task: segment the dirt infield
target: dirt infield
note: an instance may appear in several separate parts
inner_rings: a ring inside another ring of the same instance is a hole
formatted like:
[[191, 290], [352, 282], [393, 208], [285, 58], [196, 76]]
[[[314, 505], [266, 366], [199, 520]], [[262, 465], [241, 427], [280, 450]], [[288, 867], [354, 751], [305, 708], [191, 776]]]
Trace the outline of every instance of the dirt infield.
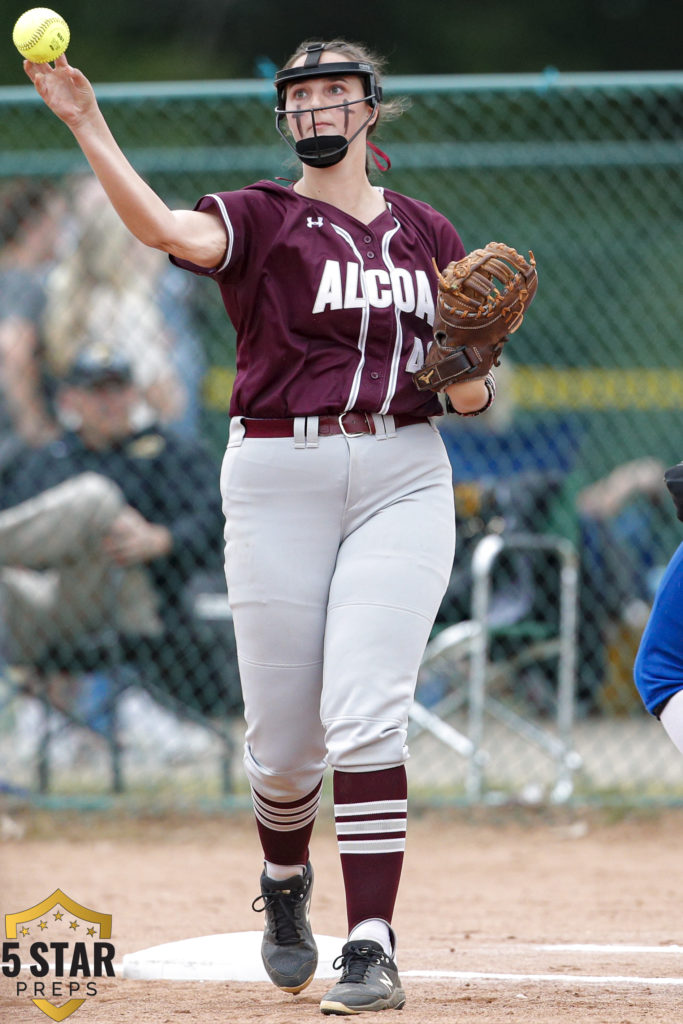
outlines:
[[[672, 811], [607, 820], [604, 814], [470, 814], [457, 810], [411, 817], [403, 882], [395, 922], [399, 937], [399, 963], [408, 999], [405, 1009], [381, 1014], [382, 1024], [431, 1024], [435, 1021], [621, 1024], [680, 1020], [683, 984], [683, 954], [670, 948], [683, 943], [683, 918], [680, 911], [683, 812]], [[249, 817], [142, 820], [17, 813], [2, 816], [5, 839], [0, 845], [2, 915], [34, 906], [58, 888], [83, 905], [112, 914], [117, 964], [126, 953], [181, 938], [258, 929], [263, 921], [250, 910], [261, 864]], [[285, 1024], [322, 1020], [317, 1003], [331, 983], [319, 979], [296, 998], [263, 983], [134, 981], [117, 977], [98, 984], [98, 992], [68, 1019], [83, 1024], [241, 1024], [252, 1021]], [[317, 875], [312, 920], [319, 934], [342, 935], [345, 927], [340, 871], [329, 812], [323, 812], [314, 837], [313, 856]], [[20, 1024], [44, 1024], [49, 1019], [26, 998], [17, 998], [13, 979], [1, 979], [0, 1020]]]

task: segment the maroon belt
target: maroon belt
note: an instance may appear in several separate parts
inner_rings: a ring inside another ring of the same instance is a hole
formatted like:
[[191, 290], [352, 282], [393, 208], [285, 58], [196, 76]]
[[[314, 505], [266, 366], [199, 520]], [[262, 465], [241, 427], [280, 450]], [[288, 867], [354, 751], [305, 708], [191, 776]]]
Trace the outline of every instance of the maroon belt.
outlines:
[[[318, 416], [318, 435], [323, 436], [343, 434], [347, 436], [356, 436], [376, 433], [375, 423], [371, 414], [351, 411], [335, 416]], [[245, 436], [265, 438], [294, 436], [294, 418], [268, 419], [251, 419], [244, 417], [242, 421], [245, 428]], [[393, 423], [396, 428], [428, 422], [428, 418], [401, 414], [393, 415]]]

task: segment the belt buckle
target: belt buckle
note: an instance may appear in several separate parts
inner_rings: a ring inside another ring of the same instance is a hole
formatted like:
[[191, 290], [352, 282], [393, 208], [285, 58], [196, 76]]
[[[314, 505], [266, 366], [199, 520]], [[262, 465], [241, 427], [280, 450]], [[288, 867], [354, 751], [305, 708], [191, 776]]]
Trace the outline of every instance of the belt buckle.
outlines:
[[363, 431], [351, 433], [345, 429], [343, 421], [344, 416], [348, 415], [350, 411], [347, 411], [341, 414], [337, 417], [341, 432], [347, 438], [354, 438], [362, 436], [367, 432], [373, 433], [366, 413], [361, 413], [365, 418], [369, 431]]

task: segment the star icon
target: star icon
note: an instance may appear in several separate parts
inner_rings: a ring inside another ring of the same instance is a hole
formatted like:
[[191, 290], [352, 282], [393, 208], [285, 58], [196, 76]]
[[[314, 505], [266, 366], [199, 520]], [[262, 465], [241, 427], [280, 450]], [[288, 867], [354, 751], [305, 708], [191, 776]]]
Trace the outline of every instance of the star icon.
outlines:
[[30, 933], [30, 929], [25, 927], [20, 928], [21, 933], [24, 937]]
[[87, 935], [90, 936], [94, 936], [95, 934], [95, 929], [96, 928], [92, 927], [87, 929]]
[[57, 911], [53, 916], [55, 920], [57, 920], [61, 921], [63, 914], [61, 911]]
[[39, 923], [39, 927], [41, 931], [46, 929], [48, 926], [47, 922], [43, 920], [42, 919]]
[[79, 926], [79, 924], [77, 920], [75, 920], [70, 922], [70, 928], [76, 930]]

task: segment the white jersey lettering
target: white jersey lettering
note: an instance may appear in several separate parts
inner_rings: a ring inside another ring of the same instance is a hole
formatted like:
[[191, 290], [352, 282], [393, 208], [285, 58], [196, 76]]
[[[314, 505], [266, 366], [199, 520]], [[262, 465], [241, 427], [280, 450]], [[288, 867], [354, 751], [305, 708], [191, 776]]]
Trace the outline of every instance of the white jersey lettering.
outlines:
[[344, 265], [334, 260], [326, 260], [312, 310], [314, 314], [328, 310], [363, 308], [387, 308], [393, 303], [399, 312], [413, 313], [433, 325], [434, 319], [434, 305], [429, 277], [424, 270], [415, 270], [414, 275], [408, 270], [403, 268], [362, 270], [357, 262], [348, 262]]
[[367, 306], [368, 302], [363, 289], [362, 284], [359, 280], [359, 267], [357, 263], [347, 263], [347, 267], [346, 286], [344, 296], [344, 308], [348, 309], [353, 308], [363, 308]]
[[401, 268], [394, 268], [391, 272], [391, 280], [395, 304], [400, 311], [405, 312], [411, 312], [415, 307], [415, 289], [411, 275], [408, 270]]
[[423, 318], [433, 325], [435, 313], [433, 297], [429, 279], [425, 271], [419, 269], [415, 271], [416, 285], [416, 300], [415, 313], [417, 317]]
[[332, 310], [343, 309], [341, 272], [339, 262], [327, 259], [325, 265], [313, 309], [313, 313], [321, 313], [327, 307]]
[[[392, 297], [391, 280], [388, 271], [381, 269], [371, 270], [365, 272], [365, 280], [368, 299], [370, 305], [376, 308], [384, 308], [390, 306], [392, 302]], [[380, 289], [380, 285], [385, 286]]]

